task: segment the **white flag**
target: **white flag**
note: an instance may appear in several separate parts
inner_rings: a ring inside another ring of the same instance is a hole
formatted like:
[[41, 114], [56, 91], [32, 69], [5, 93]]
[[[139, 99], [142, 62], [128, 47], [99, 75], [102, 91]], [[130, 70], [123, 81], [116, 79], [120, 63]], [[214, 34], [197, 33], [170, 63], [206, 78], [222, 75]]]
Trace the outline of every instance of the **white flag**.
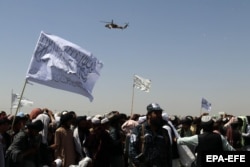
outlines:
[[17, 94], [13, 93], [11, 95], [11, 104], [12, 104], [19, 98], [17, 97], [21, 97]]
[[[18, 106], [18, 104], [20, 99], [20, 95], [18, 94], [12, 93], [12, 97], [11, 100], [12, 98], [11, 104], [12, 108], [17, 108]], [[34, 103], [34, 102], [24, 97], [23, 96], [20, 102], [20, 107], [28, 106], [32, 106]]]
[[100, 75], [100, 71], [104, 65], [89, 52], [80, 47], [73, 43], [54, 35], [48, 34], [41, 32], [40, 36], [29, 66], [26, 77], [30, 81], [38, 83], [55, 88], [80, 94], [89, 98], [90, 102], [93, 100], [92, 91], [95, 84]]
[[136, 88], [146, 92], [149, 92], [151, 85], [151, 80], [147, 79], [145, 79], [137, 75], [134, 75], [134, 87], [136, 87]]
[[204, 98], [202, 98], [201, 107], [205, 109], [210, 112], [211, 110], [211, 103], [210, 103]]

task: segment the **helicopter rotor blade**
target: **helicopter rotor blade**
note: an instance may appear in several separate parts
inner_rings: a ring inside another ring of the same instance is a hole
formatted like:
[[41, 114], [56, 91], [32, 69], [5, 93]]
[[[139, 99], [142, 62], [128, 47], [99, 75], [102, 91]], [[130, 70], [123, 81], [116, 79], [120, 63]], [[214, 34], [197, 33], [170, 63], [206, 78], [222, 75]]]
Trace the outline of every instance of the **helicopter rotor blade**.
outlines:
[[107, 23], [112, 23], [110, 22], [104, 21], [100, 21], [100, 22]]
[[126, 29], [129, 25], [129, 23], [125, 23], [125, 24], [122, 29]]

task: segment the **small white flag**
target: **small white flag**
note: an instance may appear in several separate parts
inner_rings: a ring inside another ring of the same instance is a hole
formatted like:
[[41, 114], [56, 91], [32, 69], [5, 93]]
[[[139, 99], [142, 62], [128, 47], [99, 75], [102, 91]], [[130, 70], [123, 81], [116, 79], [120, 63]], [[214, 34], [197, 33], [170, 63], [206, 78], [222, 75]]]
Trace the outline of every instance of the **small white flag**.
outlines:
[[[12, 98], [11, 104], [12, 108], [17, 108], [18, 106], [18, 104], [20, 99], [20, 95], [18, 94], [12, 93], [12, 97], [11, 100]], [[24, 97], [23, 96], [20, 102], [20, 107], [28, 106], [32, 106], [34, 103], [34, 102]]]
[[77, 45], [59, 37], [54, 35], [41, 32], [39, 39], [30, 63], [26, 76], [27, 80], [55, 88], [76, 93], [77, 93], [89, 98], [90, 102], [93, 100], [92, 91], [95, 84], [100, 75], [100, 71], [104, 65], [89, 52], [85, 50]]
[[151, 85], [151, 80], [147, 79], [145, 79], [137, 75], [134, 75], [134, 87], [135, 87], [140, 90], [147, 92], [149, 92]]
[[202, 98], [201, 107], [205, 109], [209, 112], [211, 111], [211, 103], [210, 103], [204, 98]]

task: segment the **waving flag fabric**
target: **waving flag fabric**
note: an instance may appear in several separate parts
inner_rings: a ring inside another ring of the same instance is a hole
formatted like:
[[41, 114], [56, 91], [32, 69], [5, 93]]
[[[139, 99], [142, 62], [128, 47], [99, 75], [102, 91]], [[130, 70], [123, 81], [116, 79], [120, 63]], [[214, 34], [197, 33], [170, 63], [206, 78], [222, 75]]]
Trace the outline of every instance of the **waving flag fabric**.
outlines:
[[137, 75], [134, 75], [134, 87], [135, 87], [140, 90], [147, 92], [149, 92], [151, 85], [151, 80], [147, 79], [145, 79]]
[[89, 52], [80, 47], [73, 43], [54, 35], [41, 32], [40, 36], [29, 66], [26, 76], [27, 80], [55, 88], [76, 93], [77, 93], [89, 98], [90, 102], [93, 100], [92, 91], [95, 84], [100, 75], [100, 72], [103, 66], [103, 64]]
[[211, 103], [210, 103], [204, 98], [202, 98], [201, 107], [207, 110], [207, 111], [211, 111]]
[[[18, 107], [18, 103], [20, 99], [20, 95], [18, 94], [12, 93], [11, 98], [11, 104], [12, 108], [16, 108]], [[24, 97], [23, 96], [20, 102], [20, 107], [28, 106], [32, 106], [34, 102]]]

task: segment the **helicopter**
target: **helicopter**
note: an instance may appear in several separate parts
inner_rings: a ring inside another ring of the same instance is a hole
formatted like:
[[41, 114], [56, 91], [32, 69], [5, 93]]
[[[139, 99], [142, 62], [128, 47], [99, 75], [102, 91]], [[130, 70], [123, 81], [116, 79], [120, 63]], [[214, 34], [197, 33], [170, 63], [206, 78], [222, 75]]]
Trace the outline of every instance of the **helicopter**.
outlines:
[[107, 23], [105, 26], [106, 28], [111, 29], [126, 29], [127, 28], [129, 24], [127, 23], [123, 26], [119, 25], [114, 23], [112, 19], [111, 22], [107, 22], [103, 21], [101, 22]]

